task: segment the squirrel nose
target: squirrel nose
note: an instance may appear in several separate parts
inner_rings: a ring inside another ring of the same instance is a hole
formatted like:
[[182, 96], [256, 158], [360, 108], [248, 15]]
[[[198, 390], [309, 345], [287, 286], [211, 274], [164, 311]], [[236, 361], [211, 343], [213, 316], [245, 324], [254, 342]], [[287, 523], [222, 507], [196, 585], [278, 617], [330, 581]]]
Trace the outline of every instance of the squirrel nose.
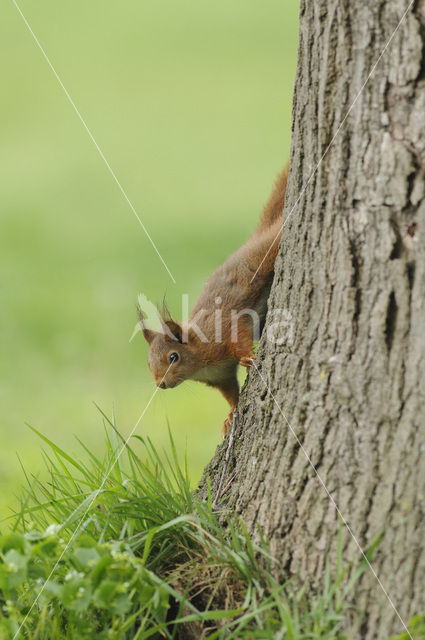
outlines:
[[162, 382], [158, 384], [158, 387], [162, 389], [165, 389], [166, 388], [166, 384], [163, 380]]

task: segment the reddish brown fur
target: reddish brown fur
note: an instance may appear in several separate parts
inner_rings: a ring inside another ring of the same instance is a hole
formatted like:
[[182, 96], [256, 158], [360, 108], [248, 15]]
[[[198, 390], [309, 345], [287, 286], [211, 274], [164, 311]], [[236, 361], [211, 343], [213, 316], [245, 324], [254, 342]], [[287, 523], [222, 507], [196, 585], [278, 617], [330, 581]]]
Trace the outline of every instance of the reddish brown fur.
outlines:
[[[149, 330], [145, 325], [143, 314], [139, 314], [144, 336], [150, 345], [149, 362], [156, 383], [166, 388], [176, 386], [187, 379], [198, 380], [218, 389], [230, 404], [230, 413], [224, 424], [223, 434], [227, 433], [239, 395], [239, 387], [237, 379], [237, 364], [250, 367], [253, 357], [253, 326], [250, 316], [244, 316], [238, 321], [237, 340], [232, 342], [231, 329], [231, 312], [251, 309], [257, 312], [263, 325], [267, 309], [267, 300], [273, 277], [275, 260], [278, 250], [283, 220], [283, 211], [288, 169], [287, 167], [279, 175], [272, 193], [265, 207], [257, 229], [244, 245], [215, 270], [206, 282], [190, 315], [189, 324], [185, 327], [172, 320], [168, 313], [164, 314], [162, 333]], [[215, 313], [219, 307], [222, 311], [222, 339], [219, 343], [215, 341]], [[203, 342], [190, 325], [202, 309], [206, 310], [195, 322], [210, 342]], [[170, 365], [170, 355], [176, 353], [179, 360]], [[222, 302], [217, 305], [216, 298], [221, 298]]]

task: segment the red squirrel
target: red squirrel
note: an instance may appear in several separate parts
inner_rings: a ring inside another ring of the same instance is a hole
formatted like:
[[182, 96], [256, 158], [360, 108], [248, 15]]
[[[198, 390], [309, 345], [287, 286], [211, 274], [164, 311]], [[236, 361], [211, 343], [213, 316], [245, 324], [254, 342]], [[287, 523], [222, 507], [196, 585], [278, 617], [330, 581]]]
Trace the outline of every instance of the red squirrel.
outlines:
[[229, 403], [230, 412], [224, 423], [222, 432], [224, 437], [228, 431], [239, 396], [239, 385], [237, 377], [237, 364], [249, 368], [254, 360], [253, 343], [255, 324], [254, 313], [258, 317], [261, 331], [266, 315], [268, 297], [273, 277], [275, 260], [278, 250], [281, 230], [288, 169], [286, 167], [279, 175], [256, 230], [246, 243], [213, 272], [206, 282], [186, 324], [180, 324], [173, 320], [165, 308], [161, 319], [162, 331], [158, 332], [149, 329], [146, 325], [142, 310], [138, 308], [139, 319], [144, 337], [150, 346], [148, 363], [157, 386], [164, 389], [172, 388], [186, 380], [196, 380], [218, 389]]

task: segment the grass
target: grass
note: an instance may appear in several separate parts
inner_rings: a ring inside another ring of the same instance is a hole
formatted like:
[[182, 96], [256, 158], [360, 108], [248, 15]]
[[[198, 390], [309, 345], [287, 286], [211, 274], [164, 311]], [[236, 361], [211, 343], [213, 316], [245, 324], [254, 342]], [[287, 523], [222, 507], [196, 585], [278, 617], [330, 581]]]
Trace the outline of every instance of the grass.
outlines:
[[342, 535], [340, 531], [336, 568], [333, 572], [329, 561], [321, 591], [314, 594], [294, 580], [280, 584], [277, 578], [278, 566], [269, 553], [267, 543], [259, 531], [254, 542], [240, 519], [230, 513], [220, 512], [220, 519], [212, 508], [212, 496], [204, 503], [192, 492], [186, 465], [180, 466], [172, 438], [168, 455], [160, 456], [151, 442], [134, 437], [117, 460], [124, 441], [112, 420], [105, 419], [105, 456], [81, 444], [85, 454], [76, 459], [40, 434], [48, 446], [44, 454], [49, 479], [41, 481], [27, 472], [18, 510], [2, 526], [4, 535], [0, 538], [0, 638], [13, 638], [20, 628], [19, 637], [35, 640], [86, 639], [202, 638], [315, 640], [321, 638], [347, 639], [352, 637], [361, 616], [349, 602], [350, 590], [364, 569], [364, 563], [354, 570], [342, 566]]
[[[24, 422], [33, 423], [75, 455], [74, 432], [95, 450], [102, 437], [93, 403], [114, 409], [124, 431], [134, 426], [154, 387], [147, 363], [147, 349], [140, 335], [128, 343], [136, 322], [135, 305], [140, 291], [157, 304], [166, 292], [172, 313], [181, 316], [180, 295], [187, 292], [192, 305], [209, 273], [243, 243], [255, 225], [277, 172], [288, 158], [291, 126], [291, 104], [297, 49], [297, 3], [292, 0], [265, 0], [261, 3], [158, 0], [154, 2], [122, 0], [118, 3], [91, 1], [18, 0], [23, 11], [178, 282], [172, 283], [36, 46], [12, 2], [3, 3], [0, 25], [0, 48], [4, 97], [0, 103], [0, 259], [2, 312], [0, 316], [0, 401], [1, 405], [0, 514], [12, 503], [20, 472], [15, 451], [30, 469], [41, 468], [39, 451]], [[226, 402], [214, 391], [194, 382], [157, 395], [138, 433], [149, 434], [159, 449], [167, 444], [167, 418], [172, 422], [177, 450], [187, 450], [192, 478], [196, 481], [220, 440], [221, 424], [227, 412]]]

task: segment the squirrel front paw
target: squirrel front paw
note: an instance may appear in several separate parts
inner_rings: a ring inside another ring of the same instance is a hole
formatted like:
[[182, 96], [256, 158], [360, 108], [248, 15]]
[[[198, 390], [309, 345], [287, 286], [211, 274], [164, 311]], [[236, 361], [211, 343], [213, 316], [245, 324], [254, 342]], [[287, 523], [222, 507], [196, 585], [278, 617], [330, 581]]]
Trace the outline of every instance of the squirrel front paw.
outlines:
[[242, 357], [239, 361], [239, 365], [246, 367], [248, 369], [249, 369], [257, 358], [255, 355], [250, 355], [252, 356], [248, 356]]
[[226, 436], [232, 424], [233, 418], [233, 411], [231, 411], [226, 419], [223, 424], [222, 431], [222, 438], [224, 439]]

